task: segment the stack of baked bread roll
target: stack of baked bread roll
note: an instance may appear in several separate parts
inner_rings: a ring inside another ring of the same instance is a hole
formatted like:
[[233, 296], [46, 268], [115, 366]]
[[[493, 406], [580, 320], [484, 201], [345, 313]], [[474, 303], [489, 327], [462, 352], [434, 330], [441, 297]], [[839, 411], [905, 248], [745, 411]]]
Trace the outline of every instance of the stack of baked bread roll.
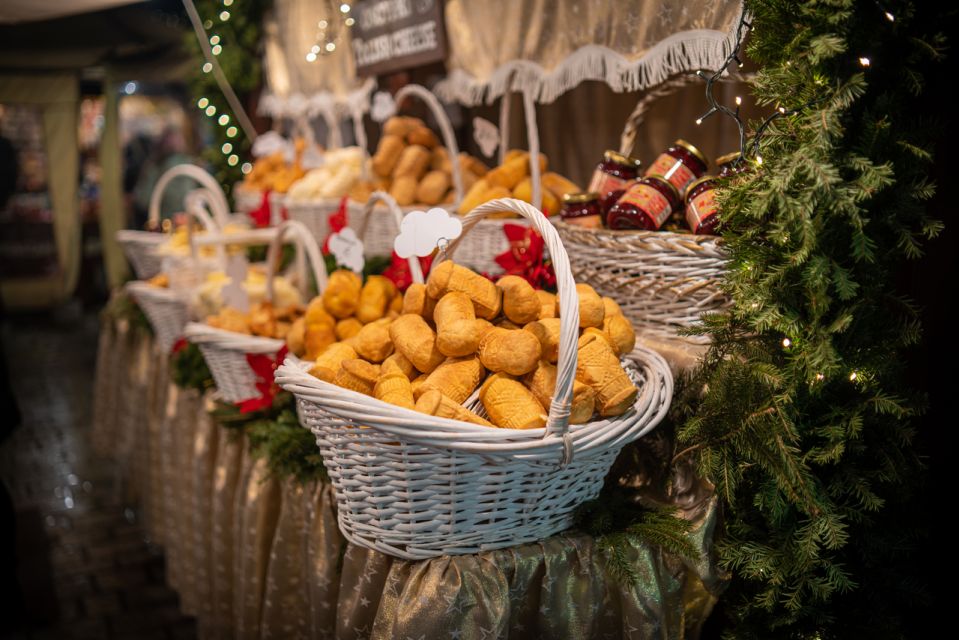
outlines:
[[[382, 136], [371, 162], [373, 176], [372, 189], [388, 191], [400, 206], [408, 206], [413, 204], [434, 205], [452, 203], [455, 197], [452, 178], [453, 161], [447, 149], [441, 145], [435, 134], [419, 118], [404, 116], [393, 116], [384, 123]], [[461, 152], [456, 160], [460, 166], [464, 189], [468, 188], [488, 171], [486, 165], [476, 158]]]
[[250, 172], [244, 177], [243, 188], [252, 191], [273, 191], [279, 193], [286, 193], [293, 183], [301, 179], [306, 173], [301, 163], [301, 159], [306, 146], [306, 141], [302, 138], [296, 138], [294, 142], [295, 156], [292, 164], [286, 161], [283, 151], [278, 151], [270, 155], [259, 158], [255, 161]]
[[[324, 294], [309, 304], [303, 342], [288, 338], [289, 349], [314, 362], [310, 372], [322, 380], [412, 410], [493, 427], [525, 429], [544, 427], [556, 382], [560, 323], [557, 296], [534, 288], [519, 276], [505, 276], [495, 283], [465, 267], [446, 260], [433, 270], [426, 284], [412, 284], [403, 296], [384, 278], [373, 276], [363, 285], [353, 272], [334, 271]], [[586, 423], [596, 414], [605, 417], [623, 414], [634, 404], [638, 390], [621, 365], [619, 357], [633, 350], [636, 341], [633, 328], [613, 299], [600, 297], [590, 286], [578, 284], [580, 333], [576, 377], [570, 423]], [[477, 391], [483, 410], [479, 414], [463, 405]]]
[[[458, 208], [459, 213], [466, 214], [481, 204], [499, 198], [516, 198], [532, 204], [532, 180], [530, 176], [530, 152], [519, 150], [510, 150], [505, 155], [503, 164], [491, 170], [470, 186]], [[581, 188], [558, 173], [547, 171], [548, 161], [544, 154], [539, 154], [540, 178], [543, 213], [548, 216], [559, 213], [563, 196], [568, 193], [579, 193]], [[503, 212], [502, 217], [515, 216], [515, 214]]]

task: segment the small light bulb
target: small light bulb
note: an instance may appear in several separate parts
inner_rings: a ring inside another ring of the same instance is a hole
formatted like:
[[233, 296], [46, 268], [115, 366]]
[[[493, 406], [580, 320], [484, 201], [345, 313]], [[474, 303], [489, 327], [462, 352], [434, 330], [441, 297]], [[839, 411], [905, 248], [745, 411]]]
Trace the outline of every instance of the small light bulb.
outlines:
[[238, 132], [237, 128], [234, 126], [230, 126], [226, 131], [226, 135], [231, 138], [236, 136]]
[[701, 119], [703, 118], [697, 118], [695, 122], [696, 125], [701, 125], [703, 120]]
[[221, 149], [223, 154], [229, 154], [232, 150], [232, 144], [228, 142], [222, 145]]
[[756, 156], [756, 161], [757, 165], [762, 165], [763, 163], [763, 158], [759, 155]]
[[205, 112], [207, 116], [211, 116], [212, 117], [216, 112], [216, 108], [214, 105], [210, 105], [206, 108]]
[[124, 93], [128, 95], [131, 95], [135, 93], [137, 89], [137, 83], [132, 81], [125, 84]]
[[350, 5], [344, 3], [340, 5], [340, 11], [345, 14], [345, 13], [349, 13], [351, 9]]
[[218, 122], [221, 126], [225, 126], [229, 121], [229, 117], [227, 114], [223, 114], [218, 118]]
[[858, 377], [858, 376], [857, 372], [854, 371], [850, 373], [849, 380], [851, 381], [855, 381]]
[[331, 52], [335, 51], [336, 47], [335, 43], [331, 42], [328, 42], [325, 47], [327, 52]]
[[317, 58], [317, 54], [311, 51], [306, 56], [306, 60], [309, 62], [314, 62]]
[[344, 21], [346, 26], [353, 26], [355, 23], [355, 19], [351, 17], [349, 17]]
[[230, 17], [230, 13], [227, 11], [222, 11], [219, 15], [219, 19], [224, 22], [228, 21]]
[[205, 73], [209, 73], [211, 72], [213, 67], [211, 63], [207, 62], [202, 67], [202, 71]]
[[205, 109], [209, 104], [209, 100], [205, 97], [201, 97], [197, 102], [197, 106], [201, 109]]
[[788, 338], [784, 338], [782, 342], [783, 346], [783, 347], [788, 348], [791, 344], [791, 340], [787, 337]]
[[323, 29], [324, 29], [328, 26], [328, 22], [324, 19], [325, 20], [321, 20], [318, 22], [318, 26]]
[[888, 21], [893, 22], [895, 21], [895, 18], [893, 14], [887, 11], [885, 13], [885, 17], [886, 17]]
[[321, 47], [317, 44], [316, 44], [311, 48], [311, 52], [315, 53], [319, 53], [321, 49]]
[[817, 373], [816, 375], [816, 379], [817, 381], [821, 381], [825, 379], [824, 378], [825, 376], [821, 373]]
[[781, 114], [785, 114], [786, 113], [786, 109], [784, 107], [780, 106], [779, 108], [778, 106], [778, 110]]
[[220, 45], [216, 45], [212, 47], [211, 51], [214, 56], [218, 56], [222, 51], [222, 46]]
[[204, 28], [208, 30], [212, 28], [213, 24], [211, 20], [206, 20], [203, 24]]
[[241, 166], [241, 170], [243, 174], [248, 174], [251, 172], [252, 168], [252, 164], [248, 162], [246, 162]]
[[220, 36], [216, 35], [212, 35], [210, 39], [210, 44], [213, 45], [217, 45], [220, 41]]
[[735, 102], [737, 106], [740, 106], [742, 104], [742, 100], [741, 96], [736, 96], [735, 98]]
[[238, 155], [234, 154], [228, 157], [227, 161], [230, 166], [235, 166], [238, 164], [239, 160]]
[[862, 67], [869, 67], [871, 63], [870, 59], [867, 57], [859, 57], [859, 62]]
[[223, 0], [223, 5], [227, 7], [231, 6], [233, 4], [233, 0]]

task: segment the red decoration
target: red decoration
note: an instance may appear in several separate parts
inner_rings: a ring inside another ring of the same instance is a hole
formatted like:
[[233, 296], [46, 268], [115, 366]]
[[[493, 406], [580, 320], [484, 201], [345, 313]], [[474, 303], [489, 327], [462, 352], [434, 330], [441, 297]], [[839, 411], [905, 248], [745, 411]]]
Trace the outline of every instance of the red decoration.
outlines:
[[255, 226], [258, 228], [268, 227], [271, 222], [271, 212], [269, 198], [271, 192], [267, 189], [263, 194], [260, 206], [255, 209], [250, 211], [249, 215]]
[[246, 359], [256, 378], [255, 386], [260, 393], [259, 397], [250, 398], [237, 403], [241, 413], [248, 413], [271, 407], [274, 399], [279, 390], [274, 378], [275, 370], [284, 360], [288, 351], [285, 345], [280, 348], [274, 359], [264, 354], [246, 354]]
[[[412, 283], [412, 274], [410, 269], [408, 259], [399, 257], [394, 250], [391, 257], [391, 264], [383, 271], [382, 275], [392, 281], [400, 292], [404, 292]], [[433, 256], [419, 257], [421, 269], [423, 274], [427, 274], [431, 267]]]
[[188, 343], [184, 337], [179, 337], [171, 347], [171, 354], [176, 354], [183, 350], [183, 349], [187, 347]]
[[339, 232], [349, 224], [347, 209], [348, 196], [344, 196], [341, 200], [340, 204], [336, 212], [329, 214], [328, 221], [329, 232], [323, 243], [322, 252], [325, 255], [329, 254], [328, 244], [330, 235]]
[[543, 261], [544, 240], [533, 228], [522, 225], [506, 223], [503, 228], [511, 247], [507, 251], [495, 257], [495, 262], [505, 270], [504, 275], [516, 275], [524, 278], [535, 288], [555, 288], [556, 279], [551, 265]]

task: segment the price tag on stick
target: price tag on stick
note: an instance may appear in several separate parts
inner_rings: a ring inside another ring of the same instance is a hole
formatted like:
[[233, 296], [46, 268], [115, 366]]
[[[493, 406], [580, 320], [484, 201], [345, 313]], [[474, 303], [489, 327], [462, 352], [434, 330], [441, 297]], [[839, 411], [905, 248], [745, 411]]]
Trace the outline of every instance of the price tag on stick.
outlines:
[[408, 258], [412, 256], [425, 257], [431, 255], [436, 248], [446, 246], [462, 234], [462, 222], [457, 218], [452, 217], [445, 209], [433, 208], [426, 211], [413, 211], [407, 214], [403, 219], [400, 233], [394, 241], [394, 249], [401, 258]]

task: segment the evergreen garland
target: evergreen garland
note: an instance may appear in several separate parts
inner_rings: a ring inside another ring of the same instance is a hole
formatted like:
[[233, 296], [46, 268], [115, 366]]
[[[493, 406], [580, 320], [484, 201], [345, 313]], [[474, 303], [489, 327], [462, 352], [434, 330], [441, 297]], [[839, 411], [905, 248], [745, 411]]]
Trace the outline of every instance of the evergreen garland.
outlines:
[[[215, 57], [240, 101], [252, 116], [253, 97], [259, 90], [262, 83], [261, 44], [264, 14], [271, 4], [270, 0], [239, 0], [226, 7], [221, 0], [195, 0], [195, 5], [209, 37], [219, 36], [218, 44], [223, 50]], [[216, 110], [210, 121], [214, 140], [212, 145], [204, 150], [203, 156], [214, 169], [213, 173], [220, 184], [232, 185], [242, 180], [241, 164], [250, 157], [252, 140], [248, 140], [216, 82], [214, 74], [202, 71], [206, 60], [194, 33], [191, 29], [185, 36], [185, 44], [195, 60], [189, 83], [195, 101], [205, 97]], [[227, 162], [231, 153], [240, 157], [240, 162], [232, 166]], [[229, 122], [225, 125], [217, 124], [221, 114], [229, 115]], [[223, 145], [229, 143], [233, 148], [228, 154], [222, 151]], [[235, 137], [227, 135], [230, 126], [237, 127]], [[226, 20], [221, 19], [221, 15], [228, 15]]]
[[178, 349], [176, 344], [170, 358], [170, 374], [174, 384], [183, 389], [195, 389], [201, 393], [213, 387], [214, 380], [202, 353], [197, 345], [187, 342]]
[[329, 481], [314, 435], [309, 430], [299, 424], [292, 397], [287, 394], [288, 404], [274, 418], [254, 421], [249, 425], [248, 434], [251, 450], [256, 455], [266, 456], [271, 474], [280, 479], [291, 477], [302, 483], [314, 481]]
[[899, 616], [923, 592], [910, 580], [903, 553], [915, 539], [915, 515], [906, 510], [920, 467], [909, 420], [923, 405], [902, 378], [902, 351], [920, 338], [915, 309], [891, 288], [898, 263], [920, 256], [922, 243], [938, 234], [940, 224], [926, 216], [924, 205], [935, 189], [928, 177], [936, 128], [921, 119], [922, 68], [941, 57], [943, 37], [927, 32], [937, 21], [918, 18], [910, 4], [820, 0], [750, 0], [754, 28], [747, 53], [761, 65], [753, 86], [760, 105], [807, 108], [769, 124], [747, 171], [724, 184], [719, 193], [723, 237], [731, 259], [725, 285], [735, 302], [728, 314], [708, 317], [704, 329], [714, 343], [678, 404], [680, 420], [677, 457], [692, 455], [725, 504], [725, 529], [718, 546], [722, 563], [733, 575], [723, 601], [729, 637], [889, 637], [903, 633]]
[[153, 336], [153, 328], [145, 314], [130, 294], [123, 289], [117, 289], [111, 296], [101, 313], [103, 318], [109, 320], [112, 325], [116, 325], [119, 320], [127, 320], [132, 330], [145, 333]]

